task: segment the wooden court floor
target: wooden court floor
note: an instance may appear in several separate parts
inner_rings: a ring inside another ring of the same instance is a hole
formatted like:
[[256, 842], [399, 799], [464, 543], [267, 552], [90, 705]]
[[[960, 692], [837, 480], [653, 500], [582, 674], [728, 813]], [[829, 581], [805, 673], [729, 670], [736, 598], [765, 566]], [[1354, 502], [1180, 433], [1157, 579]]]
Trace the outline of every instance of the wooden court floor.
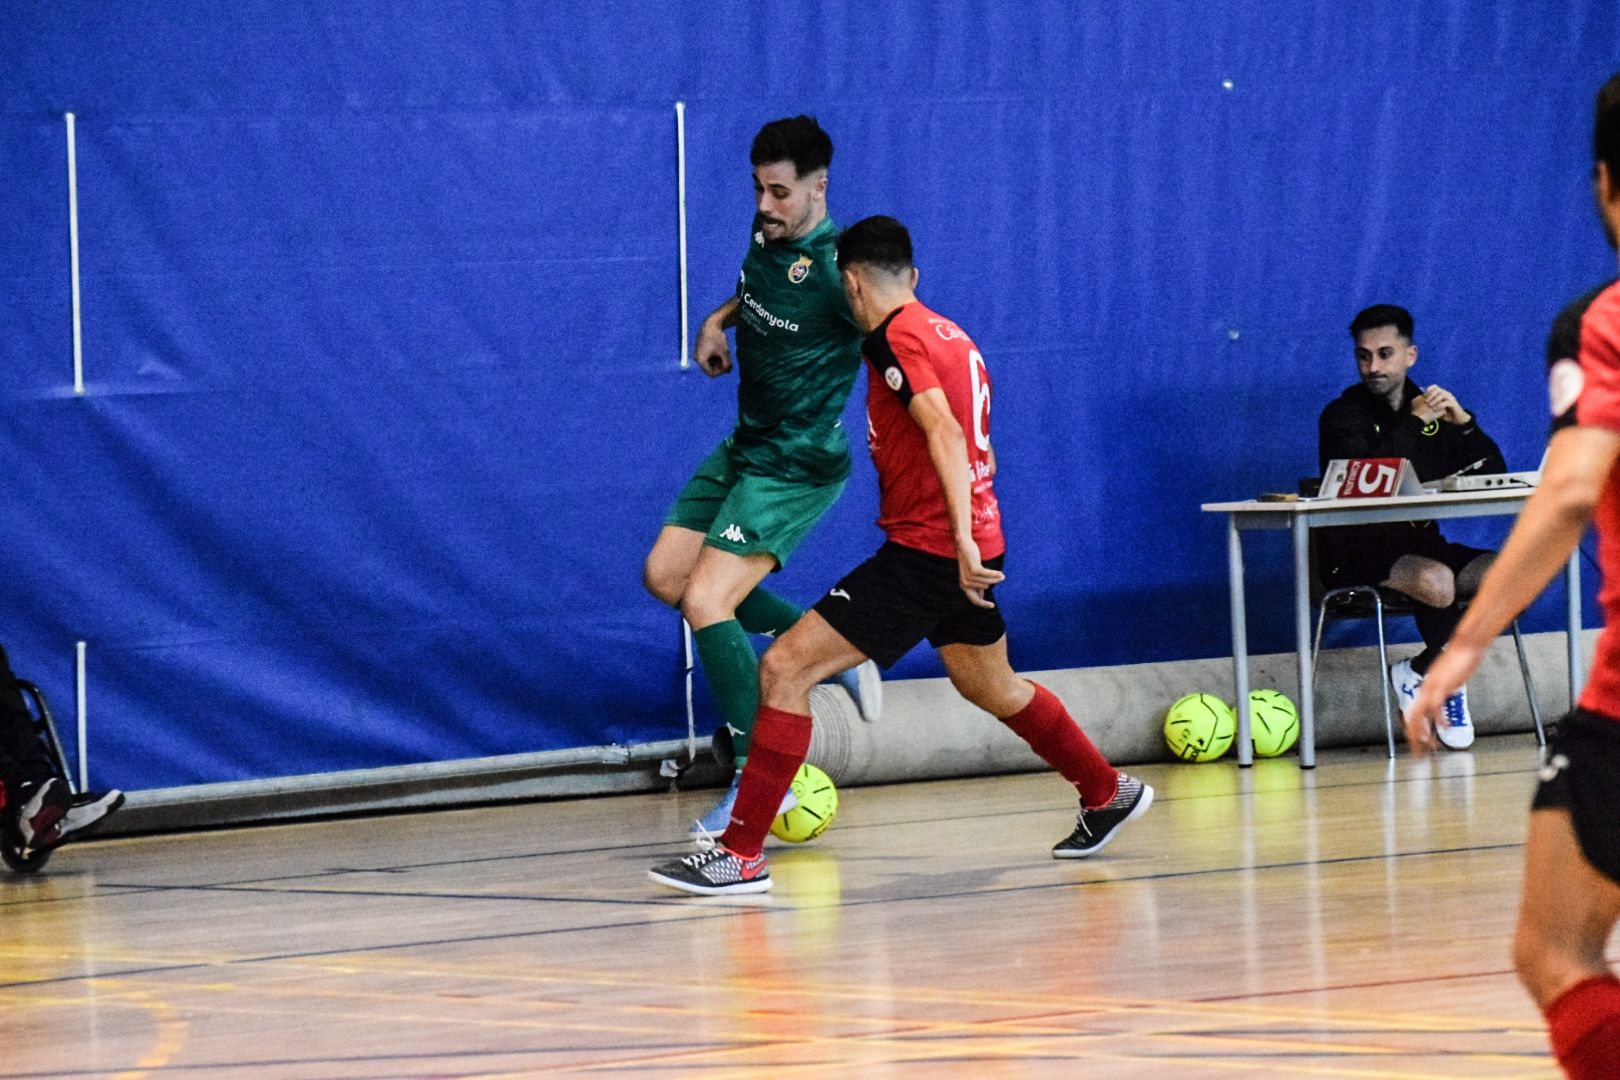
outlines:
[[1139, 769], [1159, 791], [1154, 809], [1093, 861], [1054, 862], [1047, 849], [1073, 825], [1068, 789], [1051, 774], [846, 790], [838, 823], [816, 844], [775, 851], [773, 894], [699, 901], [660, 890], [643, 876], [650, 862], [685, 850], [678, 837], [715, 793], [624, 797], [94, 842], [61, 852], [42, 876], [0, 880], [0, 1077], [453, 1077], [550, 1075], [939, 1077], [1554, 1077], [1539, 1017], [1515, 984], [1507, 957], [1536, 751], [1529, 736], [1512, 736], [1425, 764], [1385, 761], [1381, 750], [1325, 753], [1310, 775], [1283, 759], [1241, 772], [1231, 763]]

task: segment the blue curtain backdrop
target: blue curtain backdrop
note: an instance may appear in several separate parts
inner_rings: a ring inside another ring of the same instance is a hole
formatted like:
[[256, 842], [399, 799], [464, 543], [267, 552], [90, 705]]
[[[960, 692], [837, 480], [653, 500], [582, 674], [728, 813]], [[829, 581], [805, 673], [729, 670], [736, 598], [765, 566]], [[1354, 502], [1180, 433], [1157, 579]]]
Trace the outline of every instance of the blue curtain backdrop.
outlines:
[[[1545, 437], [1542, 339], [1562, 302], [1614, 272], [1589, 204], [1589, 101], [1620, 52], [1613, 0], [1483, 5], [1460, 0], [1264, 3], [681, 3], [174, 2], [144, 5], [8, 3], [0, 24], [0, 448], [9, 482], [0, 509], [0, 631], [19, 668], [69, 703], [73, 641], [89, 641], [94, 782], [144, 788], [682, 735], [680, 622], [640, 591], [640, 562], [676, 489], [730, 423], [735, 383], [678, 370], [674, 100], [687, 101], [693, 321], [729, 294], [748, 237], [748, 138], [765, 119], [814, 112], [838, 142], [830, 198], [837, 220], [892, 212], [914, 228], [925, 298], [973, 332], [996, 378], [995, 431], [1011, 550], [1004, 598], [1015, 663], [1028, 670], [1228, 654], [1223, 529], [1198, 503], [1287, 488], [1315, 470], [1315, 414], [1354, 376], [1344, 325], [1365, 303], [1396, 300], [1418, 315], [1419, 378], [1453, 388], [1519, 467], [1534, 466]], [[846, 496], [774, 585], [805, 603], [874, 546], [875, 482], [861, 455]], [[77, 113], [87, 395], [72, 395], [64, 111]], [[1288, 649], [1284, 543], [1251, 540], [1256, 649]], [[938, 673], [926, 649], [900, 664], [898, 677]], [[1503, 526], [1474, 524], [1456, 534], [1494, 543]], [[846, 422], [863, 431], [859, 393]]]

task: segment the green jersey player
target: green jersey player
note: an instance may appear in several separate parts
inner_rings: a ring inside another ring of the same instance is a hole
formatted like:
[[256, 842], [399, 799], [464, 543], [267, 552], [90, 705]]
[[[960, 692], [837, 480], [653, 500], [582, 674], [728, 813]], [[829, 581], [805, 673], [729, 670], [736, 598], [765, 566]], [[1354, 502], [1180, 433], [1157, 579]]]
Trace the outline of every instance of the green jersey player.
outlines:
[[[697, 365], [710, 377], [723, 376], [733, 367], [725, 330], [735, 327], [739, 373], [737, 424], [729, 436], [706, 457], [675, 502], [645, 563], [644, 581], [651, 594], [680, 610], [693, 630], [693, 642], [723, 717], [740, 772], [759, 701], [758, 662], [748, 633], [781, 634], [799, 618], [802, 609], [760, 585], [768, 574], [780, 568], [841, 492], [850, 471], [848, 440], [839, 420], [859, 368], [861, 335], [844, 297], [835, 257], [836, 227], [827, 214], [826, 193], [833, 143], [812, 117], [800, 116], [764, 124], [750, 147], [757, 211], [736, 294], [704, 320], [696, 342]], [[875, 666], [868, 665], [848, 683], [865, 718], [875, 719], [878, 686]], [[694, 832], [720, 833], [729, 821], [736, 780], [725, 798], [694, 826]]]
[[756, 217], [753, 238], [739, 278], [734, 314], [739, 358], [738, 423], [731, 437], [731, 453], [740, 466], [753, 473], [819, 486], [844, 482], [850, 471], [849, 443], [839, 419], [859, 368], [858, 337], [853, 345], [847, 304], [842, 298], [835, 258], [836, 224], [825, 216], [804, 236], [768, 243], [763, 215]]

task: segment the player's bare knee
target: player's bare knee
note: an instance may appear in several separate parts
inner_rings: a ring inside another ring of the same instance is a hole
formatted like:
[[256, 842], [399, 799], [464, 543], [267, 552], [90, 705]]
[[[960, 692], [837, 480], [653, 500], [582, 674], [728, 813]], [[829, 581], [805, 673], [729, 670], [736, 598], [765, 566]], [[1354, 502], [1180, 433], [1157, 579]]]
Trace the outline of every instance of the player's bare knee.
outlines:
[[774, 706], [779, 700], [795, 699], [801, 696], [817, 681], [808, 666], [807, 659], [792, 647], [791, 639], [782, 639], [773, 644], [760, 660], [760, 678], [761, 700]]
[[1451, 606], [1455, 598], [1455, 581], [1451, 570], [1442, 564], [1434, 563], [1408, 572], [1397, 585], [1400, 590], [1419, 602], [1428, 606], [1442, 608]]
[[1512, 946], [1512, 958], [1515, 970], [1520, 982], [1532, 996], [1540, 1000], [1535, 988], [1542, 965], [1544, 945], [1539, 936], [1522, 924], [1516, 930]]
[[1428, 595], [1426, 601], [1434, 607], [1450, 607], [1455, 602], [1455, 578], [1453, 572], [1446, 566], [1436, 566], [1426, 570], [1423, 576], [1425, 591]]
[[1606, 937], [1589, 943], [1569, 939], [1565, 934], [1549, 935], [1533, 924], [1521, 921], [1515, 933], [1513, 945], [1513, 963], [1520, 982], [1538, 1005], [1544, 1008], [1559, 997], [1571, 986], [1589, 977], [1603, 974], [1608, 970], [1604, 952]]
[[1455, 577], [1455, 595], [1471, 599], [1477, 593], [1485, 575], [1496, 558], [1496, 553], [1490, 552], [1476, 557], [1465, 566]]
[[1001, 720], [1005, 720], [1021, 711], [1022, 705], [1010, 694], [1001, 693], [993, 695], [984, 694], [976, 698], [968, 698], [975, 706]]
[[990, 690], [982, 680], [963, 678], [953, 676], [950, 680], [960, 696], [971, 704], [993, 715], [998, 715], [996, 696]]
[[760, 661], [760, 680], [762, 693], [776, 690], [792, 675], [795, 665], [788, 651], [780, 647], [781, 642], [777, 642], [767, 649]]
[[973, 678], [952, 677], [952, 683], [963, 698], [982, 710], [1002, 719], [1018, 712], [1028, 703], [1029, 692], [1025, 690], [1023, 681], [1009, 671], [1005, 677], [985, 677], [981, 674]]
[[647, 592], [672, 608], [680, 608], [686, 581], [685, 575], [673, 573], [667, 568], [657, 564], [650, 555], [643, 568], [643, 585]]
[[1543, 1008], [1556, 998], [1568, 986], [1579, 980], [1579, 966], [1573, 958], [1562, 954], [1539, 932], [1521, 925], [1515, 935], [1513, 946], [1513, 962], [1519, 981], [1535, 1002]]
[[719, 591], [706, 587], [702, 581], [689, 581], [679, 599], [680, 609], [687, 622], [696, 630], [733, 618], [734, 610], [728, 606], [727, 600]]

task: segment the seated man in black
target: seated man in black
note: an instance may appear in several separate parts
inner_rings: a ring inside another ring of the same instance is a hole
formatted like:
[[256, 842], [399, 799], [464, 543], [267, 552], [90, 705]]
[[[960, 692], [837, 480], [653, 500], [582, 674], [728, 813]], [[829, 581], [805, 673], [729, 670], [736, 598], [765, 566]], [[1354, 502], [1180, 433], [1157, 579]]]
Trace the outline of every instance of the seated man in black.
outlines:
[[75, 797], [61, 777], [41, 732], [18, 689], [4, 649], [0, 647], [0, 814], [7, 815], [23, 845], [33, 852], [51, 849], [98, 824], [123, 804], [124, 796], [118, 790], [88, 793]]
[[[1392, 457], [1408, 458], [1421, 482], [1432, 482], [1460, 471], [1484, 475], [1507, 471], [1500, 449], [1451, 393], [1435, 385], [1422, 390], [1406, 375], [1417, 359], [1411, 314], [1397, 305], [1379, 304], [1360, 311], [1350, 325], [1360, 379], [1324, 408], [1319, 418], [1319, 455], [1323, 469], [1333, 459]], [[1392, 666], [1390, 673], [1403, 714], [1415, 698], [1419, 684], [1460, 619], [1460, 601], [1473, 596], [1494, 553], [1447, 541], [1434, 521], [1353, 526], [1320, 530], [1316, 550], [1321, 583], [1329, 589], [1349, 585], [1382, 585], [1416, 601], [1415, 619], [1426, 648], [1416, 657]], [[1447, 701], [1446, 723], [1438, 732], [1442, 744], [1454, 749], [1468, 748], [1475, 738], [1464, 689]]]

